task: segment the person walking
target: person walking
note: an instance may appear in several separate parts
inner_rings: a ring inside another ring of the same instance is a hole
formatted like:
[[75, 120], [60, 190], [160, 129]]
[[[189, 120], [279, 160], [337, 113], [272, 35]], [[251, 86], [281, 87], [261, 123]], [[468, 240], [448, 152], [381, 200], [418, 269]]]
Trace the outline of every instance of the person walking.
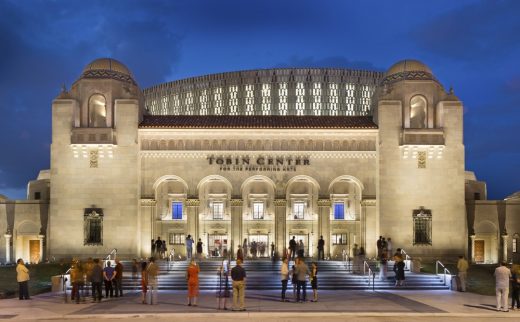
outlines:
[[155, 257], [150, 257], [148, 265], [146, 269], [148, 280], [148, 288], [150, 296], [150, 299], [149, 304], [154, 305], [158, 303], [158, 282], [157, 278], [158, 274], [158, 267], [155, 263]]
[[153, 238], [151, 241], [151, 255], [153, 256], [155, 255], [156, 247], [155, 241]]
[[92, 290], [92, 294], [93, 302], [101, 302], [102, 294], [103, 273], [103, 269], [102, 268], [99, 264], [99, 260], [100, 259], [96, 258], [93, 260], [93, 264], [91, 276]]
[[199, 238], [196, 247], [197, 254], [197, 258], [200, 262], [202, 260], [203, 252], [203, 243], [201, 239], [202, 238]]
[[460, 283], [460, 291], [465, 293], [466, 289], [466, 284], [467, 272], [469, 265], [466, 259], [461, 255], [459, 258], [457, 263], [458, 275]]
[[305, 263], [303, 257], [299, 257], [298, 260], [298, 264], [296, 265], [297, 285], [297, 302], [305, 302], [306, 300], [306, 294], [307, 280], [306, 282], [307, 276], [311, 274], [308, 267]]
[[17, 261], [16, 271], [17, 275], [17, 280], [19, 288], [19, 300], [30, 300], [28, 289], [28, 281], [30, 280], [29, 271], [27, 267], [25, 265], [23, 259], [19, 258]]
[[286, 292], [289, 278], [289, 274], [288, 259], [284, 258], [282, 262], [281, 269], [281, 280], [282, 286], [281, 297], [281, 301], [283, 302], [287, 301], [286, 298]]
[[229, 274], [229, 263], [227, 259], [224, 259], [219, 267], [218, 272], [219, 283], [219, 287], [217, 291], [217, 309], [220, 310], [220, 309], [227, 310], [227, 297], [228, 299], [230, 294], [229, 287], [229, 282], [228, 278]]
[[388, 263], [387, 258], [387, 253], [382, 253], [380, 261], [380, 267], [379, 276], [380, 280], [385, 281], [386, 281], [387, 277], [387, 267]]
[[[516, 310], [520, 309], [520, 297], [519, 299], [520, 291], [520, 281], [519, 270], [518, 268], [512, 272], [511, 284], [512, 290], [512, 301], [511, 308], [512, 310]], [[516, 304], [516, 309], [515, 306], [515, 302]]]
[[246, 237], [243, 241], [242, 249], [243, 251], [243, 258], [242, 260], [246, 259], [248, 256], [248, 242]]
[[142, 304], [146, 304], [147, 297], [148, 283], [148, 278], [147, 265], [146, 261], [143, 261], [141, 264], [141, 300]]
[[232, 268], [231, 273], [233, 284], [233, 311], [245, 311], [245, 294], [246, 272], [242, 265], [242, 260], [236, 260], [236, 266]]
[[113, 280], [114, 287], [115, 297], [121, 296], [122, 298], [123, 294], [122, 288], [123, 272], [124, 268], [122, 263], [121, 263], [119, 259], [116, 259], [115, 272], [116, 274], [114, 279]]
[[111, 262], [107, 260], [106, 265], [107, 266], [103, 269], [103, 273], [105, 288], [105, 297], [108, 298], [112, 298], [113, 296], [113, 281], [116, 275], [115, 269], [111, 266]]
[[320, 235], [320, 240], [319, 238], [317, 247], [318, 251], [318, 260], [324, 260], [324, 248], [325, 242], [322, 235], [321, 237]]
[[315, 262], [311, 263], [310, 278], [311, 285], [313, 292], [313, 300], [312, 298], [311, 302], [317, 302], [318, 300], [318, 276], [317, 278], [318, 270], [317, 263]]
[[186, 253], [187, 259], [193, 258], [192, 257], [192, 250], [194, 241], [191, 235], [188, 235], [185, 242], [186, 244]]
[[199, 294], [199, 279], [198, 275], [200, 271], [200, 267], [199, 267], [194, 259], [192, 259], [188, 268], [187, 267], [186, 275], [188, 287], [188, 306], [197, 306], [197, 298]]
[[507, 263], [504, 261], [502, 261], [499, 267], [496, 268], [494, 273], [496, 284], [496, 310], [499, 311], [501, 310], [508, 313], [508, 303], [507, 305], [509, 290], [509, 285], [511, 277], [512, 277], [511, 272], [507, 267]]
[[293, 236], [289, 243], [290, 257], [291, 260], [294, 260], [296, 255], [297, 241], [296, 243], [295, 236]]
[[74, 298], [77, 304], [79, 304], [80, 300], [83, 295], [84, 287], [85, 274], [82, 263], [78, 260], [75, 265], [73, 270], [72, 268], [71, 273], [71, 281], [73, 284], [75, 292], [74, 293]]
[[395, 256], [394, 268], [393, 268], [395, 275], [395, 285], [396, 287], [401, 286], [403, 286], [405, 278], [405, 272], [404, 274], [405, 265], [404, 261], [402, 257], [403, 256], [397, 255], [399, 256]]

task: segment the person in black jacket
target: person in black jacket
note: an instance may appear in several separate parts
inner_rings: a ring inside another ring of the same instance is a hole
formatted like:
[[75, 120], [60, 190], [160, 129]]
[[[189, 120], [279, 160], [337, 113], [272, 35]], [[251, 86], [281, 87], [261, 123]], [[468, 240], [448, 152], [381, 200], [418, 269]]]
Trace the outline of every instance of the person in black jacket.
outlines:
[[324, 260], [324, 246], [325, 242], [322, 235], [320, 238], [318, 242], [317, 249], [318, 247], [318, 260]]
[[290, 257], [291, 260], [294, 260], [296, 255], [296, 251], [297, 243], [295, 239], [295, 236], [293, 236], [289, 243]]
[[405, 278], [405, 272], [404, 274], [405, 265], [404, 261], [402, 257], [402, 256], [399, 255], [394, 257], [395, 261], [393, 270], [395, 274], [395, 278], [396, 282], [395, 285], [396, 287], [400, 286], [404, 286], [403, 285]]

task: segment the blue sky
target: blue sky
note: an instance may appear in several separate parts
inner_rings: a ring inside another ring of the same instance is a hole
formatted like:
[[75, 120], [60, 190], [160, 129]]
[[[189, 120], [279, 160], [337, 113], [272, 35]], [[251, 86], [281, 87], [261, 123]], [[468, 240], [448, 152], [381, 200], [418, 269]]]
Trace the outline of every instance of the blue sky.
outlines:
[[0, 120], [0, 133], [3, 145], [0, 160], [0, 193], [12, 198], [24, 198], [27, 182], [37, 176], [39, 170], [49, 168], [49, 152], [51, 140], [51, 101], [59, 93], [62, 83], [69, 87], [87, 63], [99, 57], [113, 57], [123, 62], [131, 69], [142, 88], [167, 81], [198, 75], [237, 70], [288, 66], [295, 67], [340, 67], [385, 70], [396, 61], [407, 58], [419, 59], [427, 64], [446, 88], [453, 86], [455, 93], [465, 104], [465, 123], [466, 169], [476, 172], [478, 178], [488, 182], [489, 199], [500, 199], [520, 190], [520, 144], [519, 140], [520, 102], [520, 1], [510, 0], [481, 1], [471, 0], [347, 1], [266, 0], [258, 1], [221, 0], [157, 1], [116, 0], [110, 1], [22, 1], [0, 0]]

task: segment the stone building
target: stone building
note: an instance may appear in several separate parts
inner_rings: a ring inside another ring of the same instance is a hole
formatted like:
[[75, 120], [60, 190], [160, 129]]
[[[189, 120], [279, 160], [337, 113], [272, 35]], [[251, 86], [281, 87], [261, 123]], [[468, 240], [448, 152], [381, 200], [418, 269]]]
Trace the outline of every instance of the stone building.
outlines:
[[235, 253], [239, 244], [256, 245], [256, 256], [269, 256], [271, 244], [280, 255], [293, 237], [303, 243], [306, 256], [315, 256], [318, 239], [324, 236], [326, 257], [338, 259], [351, 254], [355, 244], [365, 248], [369, 256], [375, 256], [377, 237], [392, 237], [394, 248], [401, 247], [410, 255], [425, 258], [452, 258], [460, 254], [469, 254], [476, 262], [495, 262], [502, 258], [515, 259], [520, 225], [514, 220], [520, 213], [519, 196], [500, 201], [486, 201], [485, 185], [464, 169], [463, 104], [451, 91], [446, 91], [427, 66], [418, 61], [406, 60], [397, 63], [384, 72], [319, 68], [253, 70], [202, 76], [166, 83], [142, 91], [128, 68], [114, 59], [98, 59], [87, 65], [69, 91], [63, 91], [52, 103], [51, 171], [42, 171], [36, 180], [29, 183], [27, 200], [0, 199], [0, 230], [5, 232], [0, 248], [0, 261], [11, 261], [19, 256], [34, 263], [46, 258], [69, 258], [75, 256], [104, 256], [116, 247], [121, 256], [143, 257], [151, 254], [151, 240], [160, 237], [181, 257], [185, 255], [184, 239], [189, 234], [203, 242], [206, 257], [220, 257], [229, 252]]

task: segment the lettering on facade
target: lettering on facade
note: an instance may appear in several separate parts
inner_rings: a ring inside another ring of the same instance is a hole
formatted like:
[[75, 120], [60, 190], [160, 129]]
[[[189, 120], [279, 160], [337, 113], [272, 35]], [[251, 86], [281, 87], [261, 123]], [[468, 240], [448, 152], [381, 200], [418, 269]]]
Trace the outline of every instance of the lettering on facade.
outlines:
[[221, 171], [296, 171], [298, 166], [310, 166], [310, 160], [308, 157], [294, 156], [259, 156], [255, 157], [245, 156], [212, 156], [207, 157], [209, 165], [218, 165]]

